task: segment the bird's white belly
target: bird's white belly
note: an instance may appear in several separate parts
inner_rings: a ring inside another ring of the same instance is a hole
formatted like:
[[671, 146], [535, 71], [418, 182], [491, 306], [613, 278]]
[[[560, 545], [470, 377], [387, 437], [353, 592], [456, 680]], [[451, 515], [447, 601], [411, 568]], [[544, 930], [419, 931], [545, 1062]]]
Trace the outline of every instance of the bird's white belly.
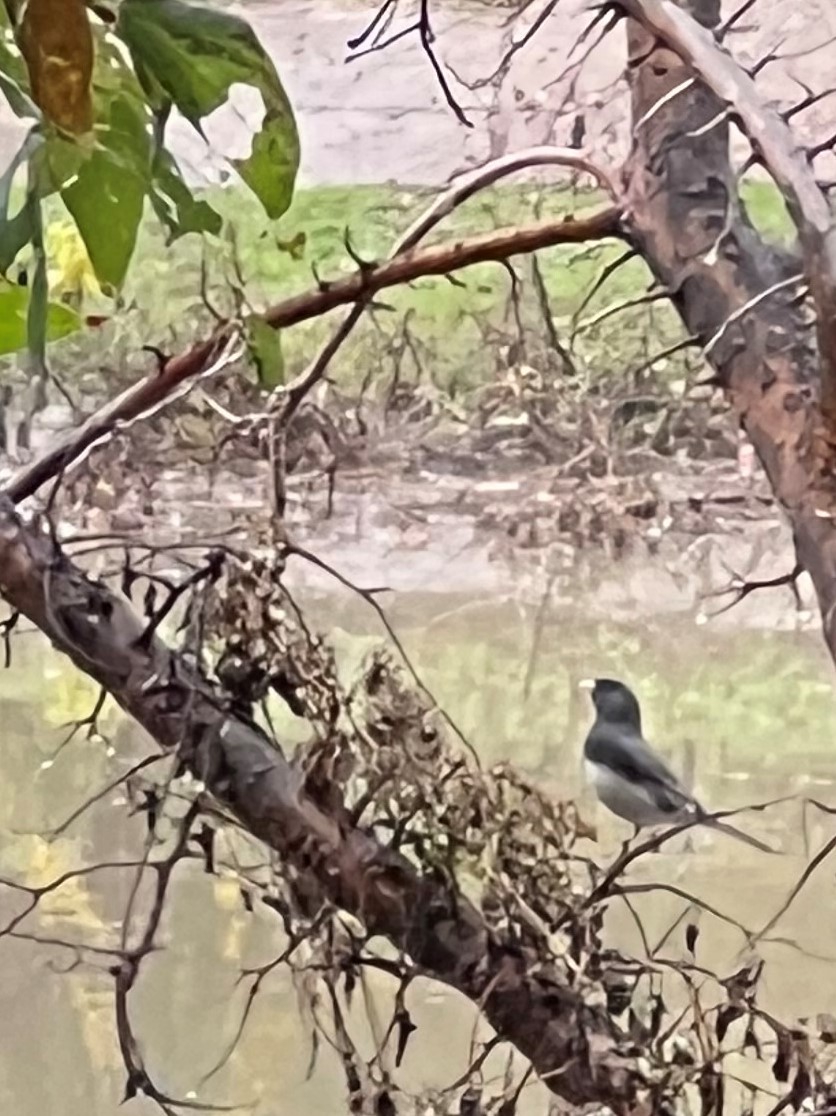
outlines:
[[606, 767], [585, 760], [584, 764], [587, 778], [602, 804], [613, 813], [639, 827], [653, 826], [665, 823], [673, 824], [683, 819], [689, 812], [687, 808], [679, 813], [672, 813], [660, 809], [649, 792], [639, 784], [630, 782]]

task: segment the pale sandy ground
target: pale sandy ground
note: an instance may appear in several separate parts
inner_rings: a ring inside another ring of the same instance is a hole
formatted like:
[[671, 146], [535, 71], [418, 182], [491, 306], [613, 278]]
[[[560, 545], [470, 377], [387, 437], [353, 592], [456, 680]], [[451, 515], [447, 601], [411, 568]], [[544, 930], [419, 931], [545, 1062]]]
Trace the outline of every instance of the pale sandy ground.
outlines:
[[[362, 4], [329, 5], [301, 0], [262, 2], [228, 5], [251, 20], [275, 61], [298, 113], [304, 146], [302, 177], [304, 183], [398, 182], [436, 185], [464, 166], [529, 143], [568, 141], [577, 103], [564, 104], [570, 84], [565, 75], [571, 49], [591, 16], [585, 0], [561, 0], [534, 40], [516, 55], [500, 90], [489, 84], [470, 90], [457, 81], [475, 82], [490, 78], [511, 39], [519, 37], [540, 6], [507, 26], [508, 12], [482, 4], [434, 5], [438, 55], [451, 70], [450, 81], [474, 127], [461, 126], [447, 107], [415, 35], [385, 50], [347, 64], [347, 41], [361, 32], [375, 8]], [[836, 6], [835, 0], [760, 0], [730, 41], [737, 58], [750, 64], [783, 41], [782, 53], [794, 56], [769, 65], [758, 79], [767, 96], [787, 105], [800, 93], [793, 76], [819, 92], [829, 87], [836, 62]], [[619, 79], [624, 57], [623, 30], [618, 28], [589, 57], [577, 83], [577, 101], [584, 105], [590, 145], [606, 163], [618, 160], [627, 146], [627, 103]], [[260, 104], [243, 95], [234, 109], [221, 110], [210, 128], [215, 150], [207, 152], [199, 138], [181, 121], [173, 127], [172, 141], [192, 180], [216, 179], [225, 153], [240, 154], [247, 149], [249, 128], [259, 120]], [[812, 143], [836, 130], [836, 97], [829, 97], [797, 119], [799, 138]], [[22, 132], [6, 111], [0, 111], [0, 166], [5, 166]], [[410, 25], [413, 8], [401, 0], [393, 31]], [[830, 168], [821, 165], [826, 177], [836, 177]]]

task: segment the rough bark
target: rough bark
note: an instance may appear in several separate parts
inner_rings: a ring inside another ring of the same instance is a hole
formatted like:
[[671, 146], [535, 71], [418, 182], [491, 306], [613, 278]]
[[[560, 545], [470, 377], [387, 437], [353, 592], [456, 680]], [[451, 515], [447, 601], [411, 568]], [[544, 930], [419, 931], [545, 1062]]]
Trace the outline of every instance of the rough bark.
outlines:
[[799, 235], [804, 269], [816, 309], [816, 328], [820, 359], [821, 401], [832, 437], [836, 438], [836, 232], [831, 207], [804, 153], [799, 151], [790, 126], [773, 105], [765, 101], [753, 78], [720, 46], [707, 28], [715, 25], [720, 15], [711, 16], [713, 4], [696, 4], [693, 9], [698, 18], [712, 20], [703, 27], [684, 10], [686, 4], [677, 5], [673, 0], [621, 0], [621, 6], [661, 41], [672, 47], [683, 64], [692, 68], [719, 100], [718, 110], [738, 122], [781, 190]]
[[[820, 366], [815, 329], [787, 281], [804, 267], [799, 256], [767, 245], [752, 226], [739, 199], [736, 178], [730, 163], [728, 124], [722, 117], [723, 103], [700, 81], [662, 103], [664, 97], [694, 74], [674, 50], [633, 19], [628, 32], [633, 119], [646, 122], [634, 129], [634, 148], [624, 172], [628, 218], [636, 244], [659, 279], [673, 291], [673, 300], [688, 330], [710, 347], [709, 359], [759, 457], [792, 528], [799, 561], [810, 574], [818, 596], [828, 648], [836, 658], [836, 488], [833, 447], [820, 402]], [[716, 26], [720, 13], [720, 0], [688, 0], [681, 5], [706, 27]], [[641, 3], [629, 4], [630, 9], [640, 13]]]
[[155, 635], [148, 639], [144, 624], [126, 599], [101, 582], [90, 579], [58, 549], [50, 534], [23, 523], [8, 498], [0, 495], [0, 589], [4, 598], [43, 631], [78, 667], [104, 687], [166, 751], [173, 752], [243, 824], [295, 868], [301, 903], [319, 904], [324, 898], [359, 917], [372, 934], [381, 934], [409, 955], [420, 972], [456, 989], [477, 1004], [496, 1031], [529, 1058], [553, 1091], [572, 1103], [604, 1102], [619, 1112], [631, 1111], [641, 1079], [629, 1046], [602, 1004], [589, 1004], [559, 961], [546, 968], [522, 947], [508, 945], [488, 928], [479, 910], [451, 888], [441, 876], [420, 875], [407, 859], [384, 848], [368, 833], [353, 825], [342, 807], [329, 813], [309, 796], [299, 773], [257, 727], [232, 714], [228, 697], [202, 677]]

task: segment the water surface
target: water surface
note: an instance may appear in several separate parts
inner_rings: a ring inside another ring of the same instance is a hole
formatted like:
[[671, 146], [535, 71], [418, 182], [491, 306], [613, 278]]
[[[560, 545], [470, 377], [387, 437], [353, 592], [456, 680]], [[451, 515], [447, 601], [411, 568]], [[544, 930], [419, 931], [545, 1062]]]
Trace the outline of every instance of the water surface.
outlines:
[[[579, 747], [590, 716], [578, 679], [601, 672], [630, 679], [644, 702], [649, 733], [680, 770], [692, 770], [703, 799], [716, 808], [754, 802], [793, 791], [836, 803], [832, 780], [834, 727], [832, 668], [816, 633], [739, 630], [695, 623], [694, 610], [615, 623], [586, 608], [581, 586], [547, 607], [505, 596], [407, 592], [389, 601], [389, 613], [425, 681], [488, 762], [511, 759], [557, 797], [581, 793]], [[43, 881], [84, 862], [140, 856], [145, 820], [127, 816], [123, 792], [109, 794], [52, 844], [40, 837], [148, 748], [142, 734], [112, 713], [106, 724], [111, 743], [81, 735], [55, 756], [60, 723], [88, 712], [96, 693], [34, 634], [17, 640], [12, 668], [0, 677], [4, 716], [0, 870], [5, 877]], [[264, 963], [281, 951], [281, 937], [269, 912], [245, 913], [233, 882], [213, 880], [191, 864], [178, 875], [162, 936], [165, 949], [146, 962], [132, 1005], [146, 1063], [161, 1087], [180, 1097], [198, 1087], [235, 1032], [246, 991], [236, 983], [242, 968]], [[103, 962], [76, 965], [70, 950], [3, 938], [0, 945], [0, 1100], [18, 1116], [116, 1116], [125, 1086], [115, 1038], [111, 984]], [[235, 1056], [199, 1095], [217, 1101], [256, 1099], [258, 1116], [288, 1116], [301, 1110], [324, 1115], [346, 1110], [343, 1077], [333, 1051], [323, 1045], [310, 1078], [311, 1028], [285, 975], [279, 971], [267, 980]], [[635, 865], [634, 880], [675, 881], [749, 926], [760, 927], [779, 905], [803, 866], [802, 807], [794, 803], [740, 821], [788, 851], [782, 858], [767, 858], [724, 837], [698, 837]], [[761, 1005], [785, 1018], [835, 1010], [832, 926], [836, 910], [830, 873], [824, 868], [780, 924], [780, 933], [800, 946], [769, 945]], [[456, 996], [420, 981], [410, 989], [409, 1004], [418, 1025], [398, 1079], [407, 1088], [443, 1088], [463, 1072], [473, 1029], [473, 1011]], [[119, 870], [77, 879], [52, 896], [23, 927], [74, 941], [114, 944], [133, 877]], [[355, 599], [308, 595], [311, 620], [330, 633], [347, 677], [379, 636], [376, 618]], [[702, 916], [699, 962], [729, 971], [739, 963], [744, 942], [737, 930]], [[650, 940], [658, 939], [684, 905], [672, 896], [655, 893], [635, 901]], [[642, 942], [629, 911], [613, 907], [608, 930], [621, 947], [641, 954]], [[601, 860], [614, 853], [625, 833], [619, 822], [598, 815]], [[369, 986], [379, 1019], [385, 1021], [392, 991], [382, 979]], [[814, 847], [830, 834], [825, 820], [813, 819], [807, 837]], [[540, 1085], [525, 1092], [527, 1111], [546, 1110]], [[20, 896], [0, 891], [2, 917], [19, 908]], [[373, 1038], [358, 1009], [354, 1024], [370, 1051]], [[680, 933], [665, 948], [670, 957], [685, 955]], [[148, 1101], [134, 1100], [133, 1112], [153, 1111]], [[582, 796], [585, 811], [596, 821], [595, 807]], [[501, 1075], [505, 1054], [491, 1065]]]

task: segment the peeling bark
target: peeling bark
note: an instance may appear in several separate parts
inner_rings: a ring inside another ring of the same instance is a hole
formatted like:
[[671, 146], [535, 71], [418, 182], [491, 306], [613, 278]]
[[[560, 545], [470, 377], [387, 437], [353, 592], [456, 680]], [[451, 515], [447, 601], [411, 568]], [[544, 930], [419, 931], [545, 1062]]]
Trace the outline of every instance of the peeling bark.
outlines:
[[791, 129], [776, 108], [765, 101], [753, 80], [716, 41], [708, 29], [719, 22], [719, 5], [696, 3], [691, 7], [696, 20], [672, 0], [621, 0], [621, 7], [640, 22], [644, 28], [676, 51], [680, 60], [699, 75], [718, 100], [717, 110], [737, 120], [781, 191], [800, 237], [805, 272], [817, 312], [816, 328], [820, 358], [821, 402], [832, 437], [836, 441], [836, 230], [832, 210], [803, 151], [799, 151]]
[[[820, 364], [815, 332], [788, 281], [803, 269], [801, 258], [766, 244], [749, 221], [738, 194], [736, 177], [730, 163], [728, 122], [722, 118], [723, 102], [700, 81], [660, 104], [664, 96], [695, 75], [683, 60], [637, 21], [630, 20], [628, 34], [633, 120], [646, 122], [634, 129], [634, 147], [625, 169], [627, 216], [635, 242], [659, 280], [674, 291], [674, 302], [689, 332], [700, 337], [738, 418], [752, 442], [791, 525], [799, 561], [810, 574], [818, 596], [827, 645], [836, 659], [836, 459], [820, 399]], [[720, 0], [688, 0], [682, 4], [705, 28], [718, 25]]]
[[371, 933], [382, 935], [410, 956], [420, 972], [455, 989], [476, 1003], [496, 1032], [529, 1058], [550, 1089], [573, 1104], [606, 1103], [617, 1112], [632, 1111], [641, 1080], [627, 1035], [622, 1034], [601, 1002], [586, 1003], [583, 987], [573, 988], [571, 970], [558, 961], [547, 967], [523, 946], [511, 946], [488, 928], [480, 912], [440, 875], [420, 874], [406, 858], [381, 846], [372, 835], [353, 825], [342, 806], [329, 813], [308, 795], [301, 775], [259, 728], [232, 713], [230, 698], [203, 678], [155, 635], [148, 639], [144, 624], [125, 599], [101, 582], [89, 578], [59, 550], [50, 535], [23, 523], [8, 498], [0, 495], [0, 589], [4, 598], [43, 631], [78, 667], [105, 688], [165, 751], [176, 752], [180, 763], [205, 783], [215, 798], [233, 812], [247, 830], [279, 853], [296, 871], [297, 899], [312, 909], [327, 900], [359, 917]]

